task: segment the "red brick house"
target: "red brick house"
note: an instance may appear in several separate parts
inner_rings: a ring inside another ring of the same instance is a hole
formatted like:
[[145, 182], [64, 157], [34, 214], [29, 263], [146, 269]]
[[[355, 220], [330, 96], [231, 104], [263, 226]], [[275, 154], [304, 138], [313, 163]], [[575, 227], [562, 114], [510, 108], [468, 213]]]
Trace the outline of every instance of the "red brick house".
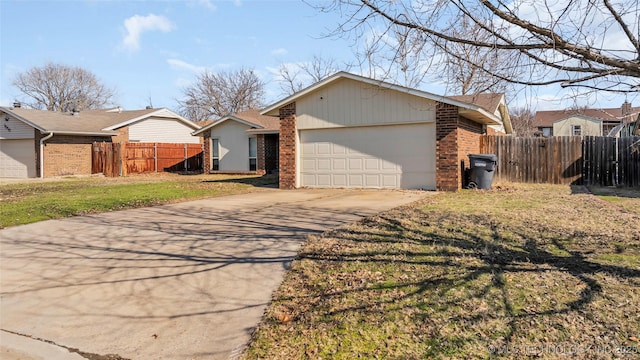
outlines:
[[481, 134], [510, 134], [512, 130], [504, 96], [494, 94], [471, 97], [445, 97], [344, 72], [340, 72], [263, 109], [260, 114], [279, 117], [279, 188], [319, 187], [394, 188], [442, 190], [460, 190], [468, 154], [479, 153]]
[[156, 142], [179, 143], [199, 143], [199, 139], [190, 135], [199, 126], [165, 108], [123, 111], [123, 109], [93, 110], [70, 113], [25, 109], [14, 105], [14, 107], [0, 107], [0, 178], [18, 178], [51, 177], [69, 175], [91, 175], [92, 142]]

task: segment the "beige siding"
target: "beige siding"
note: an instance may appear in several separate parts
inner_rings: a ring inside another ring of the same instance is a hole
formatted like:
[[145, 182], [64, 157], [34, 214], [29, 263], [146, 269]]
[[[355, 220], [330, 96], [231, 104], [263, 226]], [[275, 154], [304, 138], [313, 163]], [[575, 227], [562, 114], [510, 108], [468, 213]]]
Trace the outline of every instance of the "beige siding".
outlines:
[[176, 120], [156, 118], [150, 118], [133, 124], [129, 126], [129, 141], [144, 142], [184, 143], [200, 143], [200, 138], [190, 134], [195, 130]]
[[1, 112], [0, 122], [2, 123], [0, 126], [0, 139], [34, 139], [34, 128], [15, 118], [11, 116]]
[[601, 121], [589, 119], [581, 117], [571, 117], [566, 119], [558, 121], [553, 124], [553, 136], [572, 136], [572, 126], [576, 125], [580, 125], [582, 130], [582, 136], [602, 136], [602, 123]]
[[236, 121], [228, 120], [216, 126], [211, 129], [211, 138], [219, 140], [219, 171], [249, 171], [249, 135], [245, 132], [249, 127]]
[[296, 101], [297, 117], [297, 126], [299, 130], [342, 127], [349, 126], [362, 126], [410, 123], [435, 122], [435, 102], [393, 90], [385, 89], [348, 79], [342, 79], [307, 95]]

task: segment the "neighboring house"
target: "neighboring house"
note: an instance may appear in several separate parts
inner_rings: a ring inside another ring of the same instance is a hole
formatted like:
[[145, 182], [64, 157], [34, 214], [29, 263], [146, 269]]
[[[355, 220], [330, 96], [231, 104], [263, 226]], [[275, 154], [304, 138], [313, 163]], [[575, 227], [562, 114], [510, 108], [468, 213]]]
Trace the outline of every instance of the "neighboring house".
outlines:
[[499, 125], [487, 125], [487, 135], [499, 135], [512, 134], [513, 132], [504, 94], [500, 93], [491, 93], [489, 94], [463, 95], [453, 96], [448, 96], [449, 98], [466, 103], [476, 105], [505, 120]]
[[631, 122], [621, 124], [612, 129], [607, 136], [614, 137], [621, 137], [640, 136], [640, 114], [636, 120]]
[[190, 135], [199, 126], [165, 108], [125, 111], [118, 108], [109, 110], [93, 110], [71, 113], [24, 109], [14, 104], [14, 107], [0, 107], [0, 171], [0, 177], [15, 178], [47, 177], [69, 175], [91, 174], [92, 142], [155, 142], [178, 143], [199, 143], [199, 139]]
[[261, 115], [258, 110], [248, 110], [237, 114], [229, 115], [210, 123], [191, 134], [195, 136], [202, 136], [204, 145], [204, 167], [206, 173], [253, 173], [257, 174], [274, 173], [278, 170], [278, 146], [279, 118]]
[[476, 96], [475, 103], [482, 102], [491, 109], [469, 102], [473, 98], [441, 96], [371, 79], [345, 72], [340, 72], [265, 108], [260, 114], [279, 117], [279, 184], [281, 188], [321, 187], [390, 188], [456, 190], [462, 187], [464, 167], [469, 155], [480, 152], [480, 135], [487, 133], [511, 133], [511, 125], [503, 96]]
[[534, 125], [540, 132], [544, 136], [607, 136], [614, 127], [635, 120], [640, 112], [640, 107], [633, 107], [630, 103], [625, 101], [620, 108], [585, 109], [563, 110], [539, 111], [535, 114]]

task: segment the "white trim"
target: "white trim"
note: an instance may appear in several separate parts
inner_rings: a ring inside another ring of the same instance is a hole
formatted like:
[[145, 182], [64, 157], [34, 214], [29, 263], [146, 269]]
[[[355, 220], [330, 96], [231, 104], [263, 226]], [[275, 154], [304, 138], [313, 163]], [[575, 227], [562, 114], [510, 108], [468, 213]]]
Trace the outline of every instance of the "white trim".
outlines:
[[476, 105], [462, 102], [443, 96], [386, 82], [369, 78], [343, 71], [337, 73], [318, 82], [267, 107], [260, 112], [261, 115], [269, 115], [273, 116], [278, 115], [277, 110], [285, 105], [289, 104], [306, 95], [337, 80], [344, 78], [369, 84], [375, 86], [381, 87], [397, 91], [403, 93], [431, 100], [456, 106], [460, 108], [468, 110], [479, 115], [486, 120], [488, 125], [502, 125], [502, 120], [495, 115]]
[[39, 156], [40, 164], [40, 179], [44, 178], [44, 143], [47, 139], [48, 140], [54, 136], [54, 132], [50, 132], [48, 135], [40, 139], [40, 152]]

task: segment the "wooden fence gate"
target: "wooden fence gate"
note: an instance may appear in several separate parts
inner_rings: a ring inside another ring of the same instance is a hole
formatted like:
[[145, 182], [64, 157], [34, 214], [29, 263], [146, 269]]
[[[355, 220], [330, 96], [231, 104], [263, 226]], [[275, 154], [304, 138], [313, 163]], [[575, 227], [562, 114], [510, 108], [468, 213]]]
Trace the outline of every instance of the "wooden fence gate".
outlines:
[[496, 180], [515, 182], [569, 184], [581, 184], [605, 186], [640, 186], [640, 137], [613, 138], [609, 137], [555, 137], [525, 138], [502, 136], [490, 136], [486, 135], [481, 137], [480, 146], [481, 153], [494, 154], [498, 156], [498, 165], [494, 176]]
[[118, 143], [94, 142], [92, 146], [92, 174], [102, 173], [108, 177], [116, 177], [122, 175], [122, 144]]
[[583, 182], [588, 185], [613, 186], [627, 186], [631, 187], [640, 186], [640, 137], [623, 137], [619, 138], [587, 136], [583, 141]]
[[197, 171], [203, 169], [203, 150], [201, 144], [146, 143], [93, 143], [92, 173], [102, 173], [108, 177], [123, 176], [129, 174], [151, 172], [160, 172]]

